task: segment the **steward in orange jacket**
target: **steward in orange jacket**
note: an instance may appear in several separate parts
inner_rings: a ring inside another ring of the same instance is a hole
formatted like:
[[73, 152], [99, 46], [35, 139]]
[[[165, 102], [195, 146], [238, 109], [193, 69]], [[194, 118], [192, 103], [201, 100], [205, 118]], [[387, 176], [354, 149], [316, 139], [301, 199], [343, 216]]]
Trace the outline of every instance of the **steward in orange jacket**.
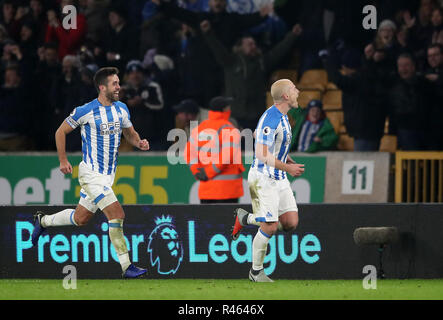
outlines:
[[190, 165], [191, 171], [197, 180], [200, 180], [199, 193], [199, 197], [202, 203], [238, 202], [238, 198], [243, 196], [242, 172], [245, 171], [242, 161], [241, 154], [241, 138], [239, 130], [228, 120], [230, 116], [230, 105], [233, 99], [222, 97], [216, 97], [211, 100], [210, 105], [209, 118], [200, 123], [198, 127], [192, 130], [189, 140], [185, 148], [184, 155], [186, 162]]

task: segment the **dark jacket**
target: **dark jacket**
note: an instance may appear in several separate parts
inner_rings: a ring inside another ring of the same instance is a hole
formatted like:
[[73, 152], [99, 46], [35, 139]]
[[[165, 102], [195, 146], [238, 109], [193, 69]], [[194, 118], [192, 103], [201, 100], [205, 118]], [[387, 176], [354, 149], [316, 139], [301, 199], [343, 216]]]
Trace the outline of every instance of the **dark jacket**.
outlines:
[[231, 108], [233, 117], [237, 119], [254, 120], [258, 118], [264, 112], [266, 105], [266, 87], [267, 81], [266, 77], [269, 72], [273, 70], [294, 45], [296, 41], [297, 37], [293, 32], [289, 32], [282, 41], [271, 50], [264, 54], [260, 54], [254, 57], [245, 56], [240, 53], [234, 53], [228, 50], [215, 36], [212, 32], [208, 32], [205, 36], [207, 42], [216, 58], [217, 62], [224, 68], [225, 88], [225, 95], [235, 98]]
[[147, 138], [154, 143], [159, 141], [163, 137], [164, 131], [163, 129], [164, 123], [160, 121], [164, 105], [163, 94], [161, 86], [156, 82], [148, 80], [149, 81], [143, 82], [138, 88], [128, 83], [122, 86], [122, 94], [121, 100], [126, 103], [137, 96], [141, 98], [140, 104], [133, 106], [128, 106], [132, 122], [137, 131], [142, 138]]
[[[217, 64], [210, 49], [200, 34], [195, 35], [189, 35], [186, 40], [181, 40], [179, 44], [180, 46], [180, 52], [176, 57], [176, 64], [179, 77], [179, 91], [181, 97], [191, 97], [197, 101], [201, 106], [207, 106], [212, 98], [220, 94], [223, 87], [223, 73], [221, 66]], [[220, 73], [220, 77], [214, 76]]]
[[126, 23], [119, 32], [118, 32], [109, 25], [107, 27], [103, 36], [103, 42], [102, 46], [104, 50], [105, 54], [111, 52], [120, 54], [120, 60], [112, 61], [107, 62], [108, 66], [115, 66], [120, 70], [124, 70], [126, 63], [137, 56], [138, 52], [138, 43], [139, 37], [136, 33], [136, 31], [132, 28]]
[[417, 75], [410, 80], [406, 80], [396, 77], [389, 90], [388, 100], [390, 107], [390, 119], [395, 125], [395, 129], [403, 129], [421, 131], [426, 131], [429, 125], [428, 121], [430, 120], [430, 112], [432, 109], [430, 98], [432, 93], [432, 88], [430, 87], [428, 82], [424, 77]]
[[[183, 60], [179, 61], [183, 67], [180, 71], [182, 80], [187, 77], [201, 76], [198, 82], [199, 90], [193, 90], [181, 93], [182, 97], [192, 97], [205, 106], [213, 96], [219, 95], [223, 88], [223, 72], [204, 40], [200, 31], [200, 23], [205, 20], [209, 21], [215, 34], [224, 46], [231, 48], [244, 31], [265, 21], [265, 18], [258, 13], [250, 14], [241, 14], [224, 12], [220, 13], [206, 12], [194, 12], [180, 7], [170, 2], [162, 2], [158, 9], [166, 18], [173, 18], [192, 27], [197, 32], [190, 40], [189, 50]], [[162, 38], [167, 37], [167, 32], [163, 30], [159, 30]], [[171, 24], [170, 19], [167, 19], [165, 24]], [[195, 69], [190, 71], [189, 67]], [[196, 57], [197, 63], [194, 62]]]
[[211, 23], [211, 27], [217, 36], [224, 45], [228, 47], [233, 46], [236, 39], [238, 39], [242, 32], [249, 28], [253, 27], [265, 21], [265, 18], [258, 13], [248, 14], [243, 14], [223, 12], [219, 13], [207, 12], [195, 12], [181, 8], [171, 3], [163, 2], [159, 7], [159, 11], [168, 16], [179, 20], [197, 30], [200, 30], [200, 23], [205, 20], [207, 20]]
[[384, 132], [385, 119], [388, 113], [388, 106], [384, 100], [386, 92], [385, 89], [385, 79], [383, 75], [383, 68], [379, 69], [379, 66], [373, 62], [366, 62], [361, 70], [349, 76], [343, 76], [335, 65], [328, 58], [325, 62], [325, 67], [328, 73], [328, 77], [331, 82], [335, 83], [342, 92], [342, 106], [344, 113], [344, 124], [349, 135], [357, 139], [377, 140], [383, 136]]

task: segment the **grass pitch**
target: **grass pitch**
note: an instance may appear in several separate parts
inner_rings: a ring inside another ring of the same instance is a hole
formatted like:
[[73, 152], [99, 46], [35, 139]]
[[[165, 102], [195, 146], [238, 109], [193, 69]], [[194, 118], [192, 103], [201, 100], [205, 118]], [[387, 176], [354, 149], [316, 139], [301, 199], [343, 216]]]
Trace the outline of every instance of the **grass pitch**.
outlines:
[[253, 283], [248, 280], [182, 279], [154, 280], [147, 279], [125, 280], [78, 280], [76, 289], [67, 290], [63, 288], [62, 280], [25, 279], [15, 280], [0, 280], [0, 300], [20, 300], [25, 299], [34, 300], [75, 300], [79, 299], [91, 300], [199, 300], [332, 300], [443, 300], [443, 279], [425, 280], [421, 279], [407, 280], [378, 280], [376, 290], [364, 290], [361, 280], [277, 280], [273, 283]]

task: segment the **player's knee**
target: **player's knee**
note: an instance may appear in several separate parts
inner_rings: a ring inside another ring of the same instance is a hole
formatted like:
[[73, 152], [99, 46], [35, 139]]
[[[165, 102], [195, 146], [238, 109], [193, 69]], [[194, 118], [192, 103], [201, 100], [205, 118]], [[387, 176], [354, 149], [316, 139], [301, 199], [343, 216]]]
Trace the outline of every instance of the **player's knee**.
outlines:
[[286, 232], [291, 232], [296, 230], [294, 229], [296, 229], [298, 225], [298, 221], [294, 220], [296, 221], [292, 221], [283, 226], [283, 230]]
[[261, 226], [262, 231], [266, 233], [270, 238], [272, 236], [277, 232], [278, 228], [278, 223], [276, 222], [274, 223], [263, 223], [265, 224]]

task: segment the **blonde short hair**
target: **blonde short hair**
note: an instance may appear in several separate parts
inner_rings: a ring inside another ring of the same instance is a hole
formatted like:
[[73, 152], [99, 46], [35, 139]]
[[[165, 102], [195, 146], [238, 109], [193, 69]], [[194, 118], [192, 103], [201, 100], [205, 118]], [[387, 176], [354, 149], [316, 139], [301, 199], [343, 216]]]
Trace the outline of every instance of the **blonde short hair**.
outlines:
[[288, 93], [289, 90], [291, 85], [293, 84], [291, 80], [287, 79], [280, 79], [273, 83], [271, 87], [271, 95], [275, 103], [276, 102], [282, 101], [282, 96], [287, 93]]

